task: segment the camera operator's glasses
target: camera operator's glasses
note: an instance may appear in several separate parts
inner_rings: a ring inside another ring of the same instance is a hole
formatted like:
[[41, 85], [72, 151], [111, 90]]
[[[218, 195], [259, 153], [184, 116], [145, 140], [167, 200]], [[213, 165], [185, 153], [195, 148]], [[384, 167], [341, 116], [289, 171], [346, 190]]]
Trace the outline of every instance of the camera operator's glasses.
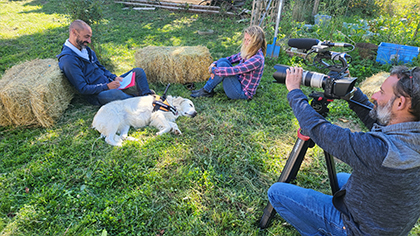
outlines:
[[420, 67], [416, 67], [412, 68], [413, 69], [403, 71], [402, 73], [406, 75], [410, 80], [411, 95], [409, 96], [413, 97], [414, 93], [413, 82], [414, 73], [418, 71], [420, 71]]

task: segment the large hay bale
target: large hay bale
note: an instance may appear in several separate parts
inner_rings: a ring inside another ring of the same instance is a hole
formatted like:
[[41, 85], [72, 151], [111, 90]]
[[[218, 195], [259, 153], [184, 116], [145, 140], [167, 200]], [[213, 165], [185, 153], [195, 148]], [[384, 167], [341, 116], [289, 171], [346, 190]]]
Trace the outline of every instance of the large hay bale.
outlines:
[[359, 86], [363, 93], [365, 93], [369, 98], [370, 99], [371, 97], [375, 92], [379, 91], [381, 86], [385, 79], [389, 77], [390, 75], [390, 73], [384, 72], [380, 72], [370, 77], [365, 79], [364, 81], [360, 83], [360, 86]]
[[178, 83], [183, 84], [203, 81], [207, 81], [210, 76], [208, 72], [208, 68], [213, 61], [210, 53], [207, 47], [203, 46], [166, 47], [148, 46], [149, 47], [142, 48], [136, 51], [135, 56], [135, 66], [138, 67], [143, 68], [147, 76], [149, 82], [172, 83]]
[[14, 66], [7, 70], [0, 81], [0, 126], [25, 126], [32, 125], [36, 126], [49, 127], [53, 125], [56, 119], [60, 117], [69, 104], [74, 95], [75, 91], [63, 74], [59, 68], [58, 63], [56, 59], [37, 59]]

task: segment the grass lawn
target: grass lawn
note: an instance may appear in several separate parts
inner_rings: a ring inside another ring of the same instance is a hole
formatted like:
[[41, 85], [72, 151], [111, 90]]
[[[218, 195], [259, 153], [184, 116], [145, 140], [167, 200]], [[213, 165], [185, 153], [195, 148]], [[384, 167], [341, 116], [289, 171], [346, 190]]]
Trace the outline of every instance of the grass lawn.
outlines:
[[[217, 95], [210, 99], [193, 99], [199, 115], [194, 118], [181, 117], [176, 121], [183, 135], [167, 134], [157, 137], [155, 128], [130, 129], [129, 134], [140, 141], [126, 141], [121, 148], [107, 145], [90, 126], [98, 107], [89, 105], [78, 97], [73, 100], [66, 111], [52, 128], [23, 127], [0, 127], [0, 235], [241, 235], [299, 235], [297, 231], [278, 216], [274, 218], [270, 227], [260, 231], [257, 224], [268, 201], [266, 191], [277, 179], [295, 142], [298, 125], [286, 100], [287, 91], [284, 85], [272, 83], [273, 66], [279, 62], [283, 64], [302, 63], [282, 53], [278, 59], [267, 58], [263, 77], [256, 96], [250, 101], [234, 101], [227, 98], [221, 86], [216, 89]], [[105, 20], [100, 30], [101, 56], [110, 70], [120, 75], [134, 67], [134, 53], [136, 49], [147, 46], [188, 46], [203, 45], [208, 47], [214, 59], [235, 54], [239, 49], [242, 30], [249, 24], [229, 17], [169, 12], [165, 10], [147, 11], [122, 10], [123, 6], [109, 1], [104, 7]], [[68, 20], [59, 0], [31, 0], [12, 1], [0, 0], [0, 76], [9, 68], [24, 61], [39, 58], [53, 58], [60, 53], [62, 44], [68, 37]], [[323, 152], [318, 146], [309, 150], [295, 182], [299, 185], [326, 193], [330, 192]], [[360, 127], [359, 123], [344, 101], [334, 101], [330, 106], [330, 120], [339, 124], [341, 117], [349, 121], [349, 127]], [[171, 84], [168, 95], [189, 97], [190, 92], [183, 84]], [[158, 94], [162, 94], [167, 84], [149, 84]], [[337, 162], [337, 171], [351, 172], [350, 167]], [[197, 30], [215, 30], [214, 35], [198, 35]], [[420, 233], [419, 223], [412, 231], [412, 236]], [[312, 88], [302, 88], [308, 95]], [[197, 83], [196, 87], [202, 87], [205, 83]], [[270, 33], [267, 37], [269, 44], [272, 37]]]

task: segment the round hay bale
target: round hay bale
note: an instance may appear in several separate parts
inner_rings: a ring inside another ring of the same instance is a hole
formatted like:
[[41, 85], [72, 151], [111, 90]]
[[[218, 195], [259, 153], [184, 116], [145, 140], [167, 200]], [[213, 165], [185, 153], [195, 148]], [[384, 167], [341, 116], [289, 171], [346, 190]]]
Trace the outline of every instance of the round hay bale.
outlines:
[[37, 59], [14, 66], [7, 70], [0, 81], [0, 126], [25, 126], [32, 125], [36, 126], [49, 127], [53, 125], [55, 120], [59, 118], [68, 106], [74, 95], [75, 91], [63, 74], [59, 68], [58, 63], [56, 59]]
[[360, 83], [360, 86], [359, 86], [363, 93], [365, 93], [371, 100], [371, 96], [376, 92], [379, 91], [381, 86], [385, 79], [389, 77], [390, 75], [390, 73], [384, 72], [380, 72], [370, 77], [365, 79], [364, 81]]
[[178, 83], [182, 84], [205, 81], [209, 78], [208, 68], [213, 61], [210, 53], [207, 47], [203, 46], [166, 47], [148, 46], [149, 47], [142, 48], [136, 51], [135, 56], [135, 66], [138, 67], [143, 68], [147, 76], [149, 82], [172, 83]]

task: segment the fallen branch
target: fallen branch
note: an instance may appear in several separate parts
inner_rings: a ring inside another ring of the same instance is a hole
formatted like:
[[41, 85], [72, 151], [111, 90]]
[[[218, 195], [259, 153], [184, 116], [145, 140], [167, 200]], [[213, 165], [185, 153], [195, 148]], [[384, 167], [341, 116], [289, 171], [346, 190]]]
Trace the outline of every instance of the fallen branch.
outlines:
[[[216, 6], [197, 5], [191, 4], [184, 4], [168, 2], [155, 2], [144, 0], [136, 0], [135, 2], [117, 1], [114, 2], [116, 3], [120, 3], [129, 6], [149, 7], [153, 7], [171, 10], [177, 10], [198, 13], [220, 14], [235, 15], [235, 13], [229, 12], [221, 12], [222, 9], [220, 7]], [[132, 9], [136, 10], [138, 9], [134, 8]]]
[[135, 7], [132, 9], [137, 10], [154, 10], [157, 8], [153, 7]]

